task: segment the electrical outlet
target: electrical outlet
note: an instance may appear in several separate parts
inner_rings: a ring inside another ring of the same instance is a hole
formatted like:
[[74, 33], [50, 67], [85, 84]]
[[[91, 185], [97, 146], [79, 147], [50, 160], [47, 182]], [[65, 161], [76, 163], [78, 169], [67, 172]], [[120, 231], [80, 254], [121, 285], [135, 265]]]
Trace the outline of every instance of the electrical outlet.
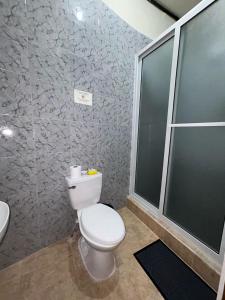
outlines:
[[92, 93], [87, 92], [75, 89], [74, 90], [74, 102], [76, 103], [92, 106]]

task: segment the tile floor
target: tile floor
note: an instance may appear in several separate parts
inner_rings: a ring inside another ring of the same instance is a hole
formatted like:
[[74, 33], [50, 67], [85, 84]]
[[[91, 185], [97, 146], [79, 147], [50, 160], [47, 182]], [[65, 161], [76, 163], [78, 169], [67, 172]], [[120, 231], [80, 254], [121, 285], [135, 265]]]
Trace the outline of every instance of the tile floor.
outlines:
[[117, 262], [118, 266], [116, 273], [109, 279], [100, 283], [96, 283], [91, 280], [85, 270], [82, 264], [77, 247], [78, 234], [72, 238], [68, 238], [55, 244], [41, 250], [0, 272], [0, 299], [9, 300], [46, 300], [68, 300], [72, 299], [81, 300], [91, 299], [130, 300], [156, 300], [163, 299], [159, 292], [134, 258], [133, 253], [159, 238], [143, 223], [127, 208], [122, 208], [119, 212], [124, 220], [127, 232], [125, 240], [121, 244], [116, 251]]

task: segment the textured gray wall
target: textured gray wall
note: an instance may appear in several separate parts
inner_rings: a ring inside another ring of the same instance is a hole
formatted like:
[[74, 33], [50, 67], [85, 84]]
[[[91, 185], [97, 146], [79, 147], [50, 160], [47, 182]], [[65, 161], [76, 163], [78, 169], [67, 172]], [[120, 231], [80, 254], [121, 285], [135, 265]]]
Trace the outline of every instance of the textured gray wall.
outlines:
[[[102, 201], [111, 203], [117, 207], [123, 206], [128, 189], [133, 82], [134, 60], [134, 53], [147, 44], [149, 40], [131, 28], [111, 11], [99, 0], [27, 0], [25, 5], [25, 0], [0, 0], [0, 128], [7, 127], [13, 130], [13, 137], [5, 137], [0, 129], [0, 200], [9, 203], [11, 211], [9, 230], [0, 248], [0, 269], [30, 254], [36, 250], [68, 235], [74, 226], [74, 213], [70, 207], [64, 176], [66, 175], [71, 164], [78, 163], [84, 166], [97, 166], [103, 173]], [[93, 107], [73, 104], [73, 88], [93, 92]], [[77, 21], [76, 14], [79, 9], [83, 11], [83, 21]]]

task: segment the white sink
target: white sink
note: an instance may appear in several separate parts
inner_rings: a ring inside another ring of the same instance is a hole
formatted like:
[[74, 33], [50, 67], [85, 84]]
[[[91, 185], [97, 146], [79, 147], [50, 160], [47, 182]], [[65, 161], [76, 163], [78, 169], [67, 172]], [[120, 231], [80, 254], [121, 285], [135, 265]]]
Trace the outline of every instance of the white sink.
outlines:
[[9, 220], [9, 216], [10, 212], [8, 204], [7, 204], [4, 202], [0, 201], [0, 243], [3, 238], [6, 232]]

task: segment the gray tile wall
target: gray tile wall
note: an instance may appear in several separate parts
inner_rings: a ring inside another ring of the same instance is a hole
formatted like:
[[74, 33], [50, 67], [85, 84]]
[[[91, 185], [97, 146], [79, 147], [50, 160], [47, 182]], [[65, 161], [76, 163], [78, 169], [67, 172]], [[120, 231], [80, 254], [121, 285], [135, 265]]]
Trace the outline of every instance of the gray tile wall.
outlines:
[[[70, 207], [64, 176], [66, 175], [71, 164], [78, 163], [84, 166], [98, 167], [103, 173], [102, 201], [111, 203], [117, 208], [123, 206], [128, 190], [133, 82], [134, 62], [134, 54], [150, 41], [134, 30], [112, 12], [99, 0], [0, 0], [0, 200], [9, 203], [11, 211], [10, 225], [6, 236], [0, 247], [0, 269], [47, 245], [70, 234], [74, 224], [74, 213]], [[93, 92], [93, 107], [83, 106], [73, 102], [73, 88]], [[2, 131], [5, 127], [13, 130], [13, 137], [4, 136]], [[83, 18], [80, 22], [77, 18], [77, 14]]]

